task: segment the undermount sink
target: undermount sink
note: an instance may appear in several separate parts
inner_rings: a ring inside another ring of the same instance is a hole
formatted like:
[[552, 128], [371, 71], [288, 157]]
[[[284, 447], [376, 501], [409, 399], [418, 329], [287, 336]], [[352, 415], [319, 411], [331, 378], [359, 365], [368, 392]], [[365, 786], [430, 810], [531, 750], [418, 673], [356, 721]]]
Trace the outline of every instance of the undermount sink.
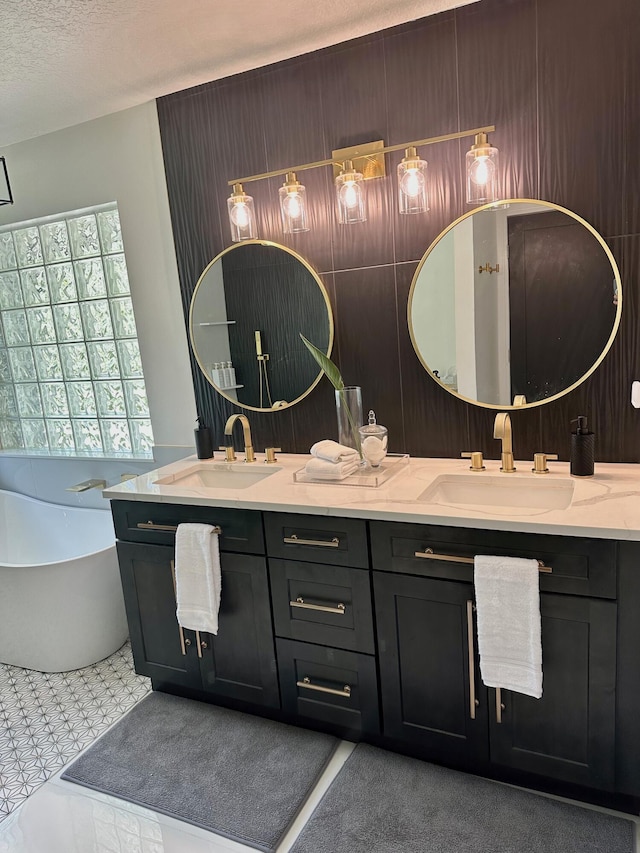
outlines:
[[544, 475], [519, 477], [510, 474], [488, 475], [481, 473], [447, 474], [438, 476], [433, 482], [419, 497], [421, 501], [447, 506], [457, 506], [503, 510], [507, 512], [537, 511], [565, 509], [570, 505], [573, 496], [574, 486], [573, 480], [545, 479]]
[[279, 466], [258, 467], [258, 463], [249, 464], [242, 462], [236, 464], [232, 463], [200, 463], [178, 473], [153, 481], [158, 485], [178, 485], [188, 488], [205, 488], [244, 489], [256, 484], [280, 470]]

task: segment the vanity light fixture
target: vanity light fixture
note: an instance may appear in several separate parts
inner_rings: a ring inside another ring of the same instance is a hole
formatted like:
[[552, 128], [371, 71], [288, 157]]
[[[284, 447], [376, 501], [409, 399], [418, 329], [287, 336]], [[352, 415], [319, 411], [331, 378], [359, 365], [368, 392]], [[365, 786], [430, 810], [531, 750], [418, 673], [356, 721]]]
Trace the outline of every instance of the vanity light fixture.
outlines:
[[244, 240], [255, 239], [257, 235], [256, 231], [253, 198], [245, 193], [241, 183], [235, 183], [230, 196], [227, 201], [228, 212], [231, 229], [232, 242], [240, 242]]
[[309, 230], [307, 216], [305, 187], [297, 180], [296, 173], [325, 166], [333, 166], [338, 216], [338, 221], [343, 225], [367, 221], [363, 181], [385, 177], [385, 154], [404, 150], [406, 154], [397, 168], [399, 212], [403, 214], [425, 213], [429, 208], [426, 176], [427, 162], [416, 153], [419, 147], [474, 136], [474, 142], [466, 156], [467, 172], [467, 200], [471, 205], [498, 201], [497, 149], [489, 144], [487, 134], [496, 130], [493, 125], [387, 146], [382, 140], [334, 150], [331, 158], [231, 180], [227, 184], [233, 188], [228, 203], [232, 242], [256, 238], [253, 199], [244, 193], [242, 184], [285, 175], [285, 182], [279, 189], [279, 195], [282, 225], [285, 235]]
[[427, 162], [419, 158], [415, 146], [409, 146], [405, 152], [405, 156], [397, 166], [398, 191], [399, 213], [404, 214], [416, 214], [428, 211], [427, 185], [426, 180]]
[[341, 171], [335, 179], [335, 183], [338, 217], [339, 224], [349, 224], [366, 221], [365, 203], [362, 182], [364, 178], [362, 173], [355, 170], [351, 160], [346, 160], [343, 164]]
[[0, 206], [8, 204], [13, 204], [14, 202], [9, 179], [5, 157], [0, 157]]
[[288, 234], [308, 231], [306, 200], [306, 188], [297, 180], [295, 172], [288, 172], [284, 184], [279, 189], [280, 209], [283, 229], [283, 233]]
[[490, 203], [498, 200], [498, 190], [497, 186], [498, 172], [498, 149], [489, 144], [487, 134], [484, 132], [480, 132], [475, 135], [475, 140], [466, 156], [467, 188], [467, 204], [481, 204]]

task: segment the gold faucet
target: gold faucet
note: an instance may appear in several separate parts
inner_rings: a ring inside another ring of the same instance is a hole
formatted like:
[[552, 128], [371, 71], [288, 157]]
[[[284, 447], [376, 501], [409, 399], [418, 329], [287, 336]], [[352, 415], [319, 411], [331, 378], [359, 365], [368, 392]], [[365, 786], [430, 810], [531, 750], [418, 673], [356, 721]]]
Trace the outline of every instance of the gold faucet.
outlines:
[[494, 438], [502, 440], [501, 457], [501, 471], [505, 473], [511, 473], [515, 471], [512, 443], [512, 433], [511, 420], [508, 413], [504, 412], [496, 415], [494, 426]]
[[255, 462], [255, 456], [252, 444], [252, 440], [249, 422], [246, 416], [242, 414], [234, 414], [227, 419], [224, 432], [225, 436], [231, 437], [235, 423], [239, 420], [242, 425], [245, 448], [245, 461], [248, 463]]

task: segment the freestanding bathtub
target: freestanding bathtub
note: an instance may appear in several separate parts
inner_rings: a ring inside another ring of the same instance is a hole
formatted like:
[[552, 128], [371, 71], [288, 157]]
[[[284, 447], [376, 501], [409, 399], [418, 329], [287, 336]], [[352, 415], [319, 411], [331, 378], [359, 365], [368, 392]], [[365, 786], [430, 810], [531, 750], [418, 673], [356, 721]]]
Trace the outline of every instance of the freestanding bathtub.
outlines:
[[69, 507], [47, 503], [14, 493], [0, 490], [0, 662], [45, 672], [60, 672], [84, 667], [107, 657], [125, 642], [128, 632], [116, 552], [114, 531], [110, 511]]

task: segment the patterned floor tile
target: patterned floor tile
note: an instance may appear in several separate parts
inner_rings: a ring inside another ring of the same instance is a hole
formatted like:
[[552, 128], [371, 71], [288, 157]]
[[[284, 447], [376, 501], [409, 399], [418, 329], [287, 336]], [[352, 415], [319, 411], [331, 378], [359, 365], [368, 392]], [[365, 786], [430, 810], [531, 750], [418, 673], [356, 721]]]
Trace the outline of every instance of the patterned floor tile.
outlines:
[[80, 670], [63, 673], [41, 673], [0, 663], [0, 822], [36, 789], [96, 738], [149, 691], [150, 681], [134, 673], [129, 642], [108, 659]]

